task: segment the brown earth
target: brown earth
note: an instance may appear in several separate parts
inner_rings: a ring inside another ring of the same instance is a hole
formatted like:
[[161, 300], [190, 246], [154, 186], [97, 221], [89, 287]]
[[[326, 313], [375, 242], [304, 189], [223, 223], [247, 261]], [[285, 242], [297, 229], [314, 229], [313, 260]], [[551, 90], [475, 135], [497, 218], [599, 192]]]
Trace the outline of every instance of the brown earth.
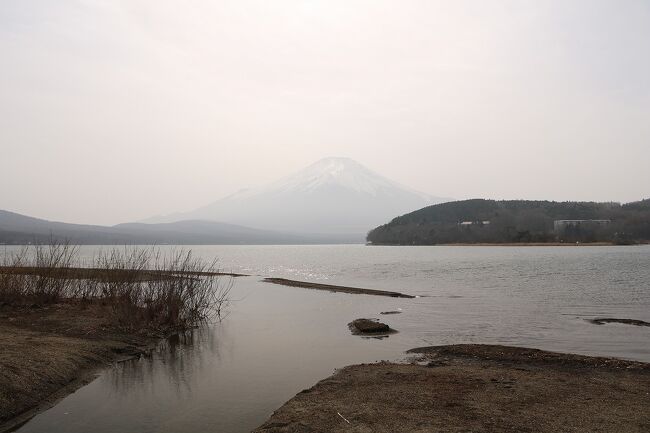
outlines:
[[380, 363], [349, 366], [294, 397], [273, 414], [267, 422], [253, 432], [259, 433], [358, 432], [389, 433], [474, 432], [650, 432], [650, 364], [615, 359], [553, 353], [532, 349], [482, 345], [455, 345], [414, 349], [412, 363]]
[[227, 276], [236, 277], [249, 276], [245, 274], [222, 272], [192, 271], [187, 271], [179, 270], [175, 271], [159, 270], [137, 269], [123, 269], [117, 268], [113, 269], [99, 268], [61, 267], [54, 268], [50, 267], [16, 266], [0, 266], [0, 274], [35, 275], [46, 276], [51, 278], [72, 279], [99, 279], [105, 281], [142, 281], [172, 279], [178, 276]]
[[650, 323], [642, 320], [622, 318], [596, 318], [594, 319], [590, 319], [589, 322], [599, 325], [602, 325], [610, 323], [624, 324], [636, 326], [643, 326], [650, 327]]
[[576, 242], [578, 243], [566, 242], [505, 242], [501, 243], [460, 243], [444, 244], [440, 244], [440, 246], [612, 246], [616, 244], [612, 242], [588, 242], [584, 243]]
[[415, 296], [404, 294], [399, 292], [371, 289], [342, 286], [309, 282], [299, 281], [282, 278], [269, 277], [262, 280], [265, 282], [294, 287], [298, 287], [319, 290], [324, 290], [334, 292], [338, 292], [354, 294], [361, 294], [383, 296], [402, 298], [415, 298]]
[[61, 398], [93, 379], [99, 370], [110, 363], [137, 355], [151, 348], [164, 333], [151, 331], [134, 332], [111, 325], [110, 307], [96, 302], [65, 301], [53, 305], [22, 307], [0, 305], [0, 432], [6, 431], [51, 405]]

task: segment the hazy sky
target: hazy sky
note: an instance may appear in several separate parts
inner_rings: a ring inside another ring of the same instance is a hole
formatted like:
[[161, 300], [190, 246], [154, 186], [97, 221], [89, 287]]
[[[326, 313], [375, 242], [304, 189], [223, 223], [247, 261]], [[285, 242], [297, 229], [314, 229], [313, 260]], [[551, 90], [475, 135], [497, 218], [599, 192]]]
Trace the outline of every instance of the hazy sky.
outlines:
[[2, 0], [0, 12], [0, 208], [68, 222], [115, 223], [198, 207], [239, 189], [272, 181], [326, 156], [347, 156], [394, 180], [430, 194], [455, 197], [562, 199], [630, 201], [650, 196], [650, 2], [646, 0], [522, 1], [392, 1], [370, 0], [274, 1]]

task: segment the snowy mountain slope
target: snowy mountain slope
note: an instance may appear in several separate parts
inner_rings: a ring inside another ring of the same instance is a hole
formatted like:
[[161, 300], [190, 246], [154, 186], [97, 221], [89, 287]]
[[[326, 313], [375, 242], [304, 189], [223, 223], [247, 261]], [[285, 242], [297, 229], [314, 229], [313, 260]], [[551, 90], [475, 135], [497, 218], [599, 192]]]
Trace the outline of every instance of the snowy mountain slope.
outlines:
[[444, 200], [412, 190], [373, 172], [357, 162], [348, 158], [325, 158], [296, 173], [261, 188], [240, 191], [208, 205], [187, 213], [154, 218], [147, 222], [165, 222], [186, 219], [204, 219], [239, 224], [259, 228], [310, 233], [355, 233], [364, 234], [373, 227], [394, 217]]
[[360, 193], [375, 196], [388, 192], [396, 192], [398, 196], [406, 192], [420, 197], [426, 201], [432, 198], [427, 195], [410, 189], [377, 174], [352, 159], [330, 157], [321, 160], [294, 174], [279, 180], [262, 189], [243, 192], [242, 196], [248, 197], [273, 192], [300, 193], [314, 192], [324, 187], [334, 185]]

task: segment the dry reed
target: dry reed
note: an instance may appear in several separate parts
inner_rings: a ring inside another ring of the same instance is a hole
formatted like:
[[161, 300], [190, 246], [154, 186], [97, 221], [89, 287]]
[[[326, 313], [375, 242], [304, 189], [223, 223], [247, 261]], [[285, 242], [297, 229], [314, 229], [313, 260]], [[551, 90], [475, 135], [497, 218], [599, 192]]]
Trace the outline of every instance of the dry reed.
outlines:
[[221, 316], [228, 303], [228, 295], [232, 285], [232, 279], [219, 274], [216, 260], [210, 262], [194, 256], [191, 251], [180, 250], [166, 253], [157, 248], [115, 248], [101, 253], [93, 259], [90, 267], [75, 267], [79, 262], [79, 247], [66, 243], [53, 243], [49, 245], [28, 246], [13, 254], [5, 254], [0, 269], [0, 304], [38, 306], [70, 299], [101, 303], [110, 306], [116, 324], [129, 329], [137, 329], [143, 326], [168, 329], [185, 329], [205, 320]]

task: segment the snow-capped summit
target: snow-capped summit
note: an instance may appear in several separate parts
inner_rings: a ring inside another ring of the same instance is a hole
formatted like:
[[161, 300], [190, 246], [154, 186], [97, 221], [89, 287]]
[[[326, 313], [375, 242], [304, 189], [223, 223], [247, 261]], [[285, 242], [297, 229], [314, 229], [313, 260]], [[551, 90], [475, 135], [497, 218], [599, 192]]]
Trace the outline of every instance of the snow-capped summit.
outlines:
[[424, 201], [430, 201], [432, 197], [400, 185], [372, 171], [352, 159], [343, 157], [328, 157], [320, 160], [302, 170], [259, 189], [252, 189], [243, 190], [229, 197], [241, 197], [248, 197], [269, 192], [276, 193], [314, 193], [323, 188], [330, 188], [335, 186], [362, 194], [376, 196], [396, 190], [405, 191], [421, 196]]
[[156, 222], [186, 219], [202, 219], [239, 224], [259, 228], [297, 232], [351, 234], [359, 234], [361, 240], [367, 231], [397, 216], [444, 200], [407, 188], [374, 172], [350, 158], [329, 157], [318, 161], [304, 169], [261, 188], [240, 191], [206, 206], [187, 213], [154, 219]]
[[288, 190], [309, 191], [315, 191], [322, 187], [334, 184], [362, 193], [367, 193], [373, 195], [377, 194], [377, 188], [384, 184], [384, 179], [376, 175], [352, 159], [346, 158], [337, 158], [331, 157], [320, 160], [297, 173], [286, 178], [282, 179], [271, 186], [278, 189]]

